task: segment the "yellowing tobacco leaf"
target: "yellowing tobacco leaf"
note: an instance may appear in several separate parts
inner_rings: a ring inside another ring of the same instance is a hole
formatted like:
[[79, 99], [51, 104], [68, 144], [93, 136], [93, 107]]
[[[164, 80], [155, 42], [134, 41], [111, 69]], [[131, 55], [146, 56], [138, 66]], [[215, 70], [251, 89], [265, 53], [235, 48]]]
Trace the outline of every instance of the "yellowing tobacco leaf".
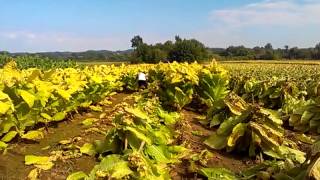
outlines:
[[44, 135], [42, 131], [39, 131], [34, 130], [30, 131], [23, 135], [22, 136], [23, 139], [34, 140], [39, 140], [45, 137], [44, 136]]
[[23, 99], [28, 105], [31, 109], [32, 108], [34, 104], [34, 102], [36, 99], [36, 97], [34, 95], [27, 91], [23, 90], [18, 90], [18, 92]]

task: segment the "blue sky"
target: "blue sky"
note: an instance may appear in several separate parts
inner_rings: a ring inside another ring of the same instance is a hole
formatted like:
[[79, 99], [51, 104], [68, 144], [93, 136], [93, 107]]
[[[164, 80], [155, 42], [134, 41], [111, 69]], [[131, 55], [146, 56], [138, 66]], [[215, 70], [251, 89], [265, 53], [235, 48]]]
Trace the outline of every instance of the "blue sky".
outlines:
[[287, 44], [290, 46], [311, 47], [320, 41], [320, 0], [230, 0], [226, 1], [214, 0], [106, 0], [0, 0], [1, 7], [0, 16], [0, 50], [7, 50], [13, 52], [26, 51], [30, 52], [49, 51], [81, 51], [91, 49], [98, 49], [121, 50], [130, 48], [130, 39], [135, 35], [140, 34], [147, 43], [163, 42], [169, 39], [173, 39], [176, 34], [186, 38], [195, 38], [201, 41], [206, 45], [212, 47], [226, 47], [230, 45], [262, 46], [270, 41], [275, 47], [282, 47]]

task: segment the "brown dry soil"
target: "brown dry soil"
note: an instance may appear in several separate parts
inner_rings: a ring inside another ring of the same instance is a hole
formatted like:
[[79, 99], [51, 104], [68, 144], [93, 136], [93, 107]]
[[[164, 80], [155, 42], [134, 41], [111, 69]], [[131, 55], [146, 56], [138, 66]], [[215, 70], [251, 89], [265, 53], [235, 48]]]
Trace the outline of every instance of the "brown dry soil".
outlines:
[[[105, 132], [110, 128], [110, 115], [112, 110], [115, 105], [124, 102], [131, 104], [133, 103], [133, 99], [128, 98], [128, 94], [119, 93], [109, 98], [112, 104], [102, 107], [106, 117], [100, 118], [101, 112], [82, 112], [84, 113], [74, 115], [71, 119], [49, 126], [48, 131], [43, 139], [38, 142], [27, 142], [20, 139], [16, 140], [14, 143], [10, 144], [10, 148], [5, 155], [0, 154], [0, 180], [4, 180], [8, 179], [13, 180], [18, 180], [25, 179], [34, 166], [25, 166], [24, 161], [25, 155], [33, 155], [50, 156], [50, 152], [63, 149], [63, 146], [58, 143], [62, 140], [76, 139], [73, 144], [76, 145], [81, 146], [85, 143], [91, 143], [95, 140], [100, 140], [104, 138], [104, 134], [94, 131], [88, 131], [93, 127]], [[254, 161], [235, 154], [230, 155], [230, 154], [220, 151], [215, 151], [207, 147], [202, 143], [205, 138], [210, 135], [213, 131], [205, 128], [200, 124], [196, 118], [199, 114], [193, 112], [188, 110], [183, 110], [182, 113], [184, 121], [180, 128], [182, 133], [180, 141], [181, 143], [185, 143], [189, 148], [198, 153], [205, 149], [209, 149], [209, 151], [213, 153], [213, 157], [208, 160], [208, 167], [224, 167], [233, 171], [238, 172], [255, 163]], [[73, 172], [80, 171], [87, 173], [98, 163], [96, 158], [89, 156], [83, 155], [80, 157], [55, 161], [52, 169], [40, 172], [40, 179], [50, 180], [51, 179], [66, 179], [67, 176]], [[189, 162], [185, 159], [181, 164], [176, 166], [171, 173], [171, 175], [175, 180], [186, 179], [203, 179], [199, 176], [194, 178], [195, 174], [189, 174]], [[81, 122], [88, 118], [96, 118], [100, 120], [93, 125], [93, 126], [89, 128], [82, 125]], [[195, 132], [201, 132], [201, 134], [195, 134]]]

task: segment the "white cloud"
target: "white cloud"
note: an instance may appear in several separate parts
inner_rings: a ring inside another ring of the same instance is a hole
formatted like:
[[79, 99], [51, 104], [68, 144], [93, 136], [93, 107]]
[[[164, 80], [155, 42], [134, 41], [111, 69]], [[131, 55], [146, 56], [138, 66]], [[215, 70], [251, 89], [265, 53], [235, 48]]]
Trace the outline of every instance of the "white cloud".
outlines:
[[210, 13], [210, 19], [217, 23], [221, 23], [228, 26], [236, 27], [256, 25], [266, 25], [289, 26], [301, 26], [309, 24], [320, 24], [320, 1], [305, 1], [301, 3], [291, 0], [266, 0], [261, 2], [249, 4], [241, 7], [230, 9], [215, 10]]
[[262, 1], [233, 8], [222, 9], [214, 10], [209, 13], [208, 24], [207, 26], [193, 33], [192, 36], [203, 42], [208, 46], [213, 47], [226, 47], [232, 45], [244, 45], [250, 47], [259, 46], [263, 46], [267, 43], [272, 43], [276, 47], [282, 47], [287, 44], [291, 46], [308, 47], [312, 47], [320, 41], [320, 12], [320, 0], [291, 0], [262, 0]]

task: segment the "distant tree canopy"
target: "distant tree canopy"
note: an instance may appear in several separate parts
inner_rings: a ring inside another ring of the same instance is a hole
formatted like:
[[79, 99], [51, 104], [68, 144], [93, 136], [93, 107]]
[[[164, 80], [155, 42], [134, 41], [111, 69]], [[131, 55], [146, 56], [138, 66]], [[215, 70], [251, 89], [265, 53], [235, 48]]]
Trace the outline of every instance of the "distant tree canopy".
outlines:
[[168, 62], [176, 61], [181, 62], [187, 61], [187, 62], [211, 60], [213, 58], [220, 60], [287, 60], [297, 59], [304, 60], [320, 60], [320, 42], [313, 47], [307, 48], [290, 47], [286, 45], [282, 48], [274, 48], [271, 43], [268, 43], [264, 46], [260, 47], [248, 48], [244, 46], [230, 46], [226, 48], [208, 48], [203, 44], [197, 40], [193, 39], [183, 39], [176, 35], [174, 41], [169, 40], [163, 43], [149, 44], [145, 43], [141, 36], [135, 36], [131, 41], [132, 49], [120, 51], [96, 50], [90, 50], [82, 52], [52, 52], [30, 53], [12, 53], [5, 51], [0, 51], [0, 55], [6, 55], [10, 57], [30, 56], [36, 56], [44, 58], [63, 60], [67, 60], [71, 59], [77, 61], [94, 61], [117, 62], [129, 62], [138, 63], [143, 62], [147, 63]]
[[5, 54], [11, 57], [32, 56], [36, 56], [44, 58], [63, 60], [67, 60], [71, 59], [77, 61], [96, 61], [117, 62], [124, 62], [129, 61], [132, 50], [118, 51], [98, 50], [87, 50], [89, 51], [79, 52], [51, 52], [31, 53], [11, 53], [4, 51], [0, 51], [0, 55]]
[[290, 48], [287, 44], [282, 48], [274, 49], [271, 43], [269, 43], [262, 47], [247, 48], [243, 46], [230, 46], [226, 49], [222, 48], [209, 48], [211, 55], [218, 59], [223, 60], [273, 60], [286, 59], [290, 60], [291, 59], [314, 60], [320, 60], [320, 42], [313, 48], [302, 48], [294, 47]]
[[207, 60], [209, 57], [209, 53], [206, 47], [200, 42], [194, 39], [182, 39], [178, 36], [175, 37], [175, 42], [169, 41], [164, 42], [166, 43], [158, 43], [154, 45], [150, 44], [150, 45], [143, 42], [143, 39], [139, 36], [135, 36], [131, 41], [134, 51], [132, 55], [132, 61], [136, 63], [142, 62], [149, 63], [157, 63], [161, 61], [168, 62], [176, 61], [181, 62], [187, 61], [188, 62]]

